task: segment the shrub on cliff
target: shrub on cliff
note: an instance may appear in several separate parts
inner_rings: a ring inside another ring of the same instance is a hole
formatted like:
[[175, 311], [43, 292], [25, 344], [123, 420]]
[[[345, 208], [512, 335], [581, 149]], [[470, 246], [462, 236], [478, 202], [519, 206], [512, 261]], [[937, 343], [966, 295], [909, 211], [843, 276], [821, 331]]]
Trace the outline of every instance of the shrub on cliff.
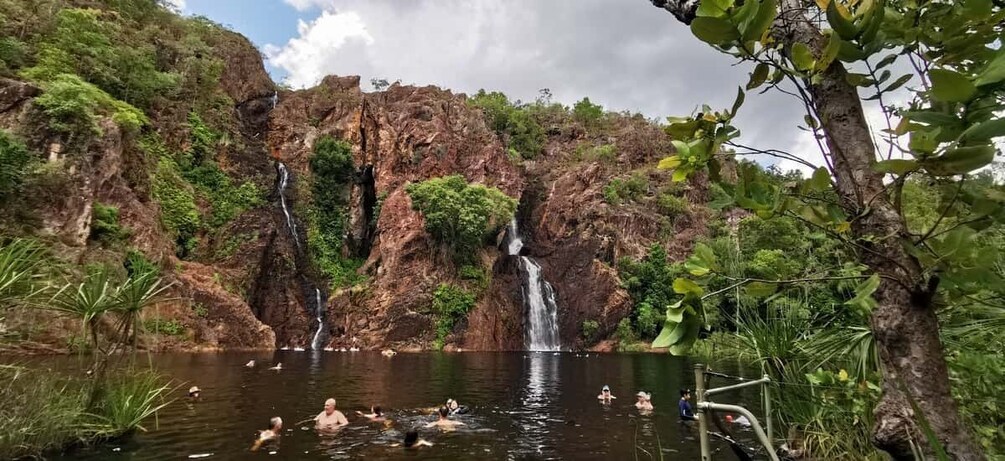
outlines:
[[667, 260], [666, 250], [661, 245], [653, 245], [646, 256], [638, 261], [623, 259], [619, 264], [619, 275], [632, 299], [633, 307], [629, 321], [630, 326], [640, 339], [654, 339], [665, 317], [666, 308], [676, 296], [671, 282], [684, 272], [682, 265]]
[[487, 124], [503, 138], [509, 148], [519, 153], [522, 158], [527, 159], [533, 158], [540, 153], [546, 138], [544, 130], [531, 113], [528, 106], [520, 105], [510, 102], [506, 95], [500, 92], [494, 92], [488, 93], [484, 90], [481, 90], [469, 99], [470, 104], [481, 109], [485, 115]]
[[117, 207], [98, 202], [94, 202], [92, 212], [90, 238], [107, 245], [116, 243], [128, 237], [130, 232], [119, 224], [119, 211]]
[[488, 237], [496, 234], [513, 218], [518, 202], [498, 189], [477, 184], [469, 184], [461, 175], [453, 175], [410, 184], [405, 188], [412, 201], [412, 208], [424, 215], [426, 231], [442, 244], [451, 249], [456, 260], [461, 262], [471, 260], [476, 250], [481, 247]]
[[347, 142], [326, 136], [319, 139], [314, 145], [314, 155], [310, 158], [311, 176], [311, 199], [307, 214], [307, 242], [313, 262], [331, 282], [333, 289], [354, 285], [364, 278], [356, 272], [362, 262], [356, 259], [344, 257], [342, 251], [348, 223], [348, 199], [350, 188], [354, 181], [356, 172], [351, 153], [351, 145]]
[[437, 338], [434, 347], [441, 349], [446, 338], [452, 331], [457, 321], [465, 317], [474, 306], [476, 301], [476, 296], [459, 287], [448, 284], [440, 284], [434, 293], [432, 309], [437, 318]]
[[97, 123], [98, 115], [110, 116], [124, 131], [135, 132], [149, 121], [143, 112], [127, 103], [116, 99], [96, 86], [85, 81], [73, 74], [61, 74], [42, 84], [45, 92], [34, 101], [50, 119], [49, 125], [54, 131], [70, 134], [100, 134], [101, 130]]
[[20, 190], [25, 178], [29, 173], [35, 161], [24, 144], [3, 130], [0, 130], [0, 204], [6, 203], [8, 199], [13, 198]]

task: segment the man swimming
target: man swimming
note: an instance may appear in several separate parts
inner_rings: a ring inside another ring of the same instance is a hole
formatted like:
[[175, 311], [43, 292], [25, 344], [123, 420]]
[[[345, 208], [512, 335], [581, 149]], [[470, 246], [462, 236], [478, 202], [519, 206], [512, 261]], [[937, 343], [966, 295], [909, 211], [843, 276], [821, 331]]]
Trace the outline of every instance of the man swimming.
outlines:
[[348, 422], [343, 413], [342, 413], [336, 409], [336, 401], [334, 398], [330, 398], [325, 401], [324, 407], [324, 411], [314, 418], [316, 422], [316, 429], [321, 430], [333, 430], [343, 426], [348, 425]]
[[272, 443], [278, 443], [279, 438], [281, 435], [281, 431], [283, 422], [280, 417], [276, 416], [271, 418], [269, 424], [269, 429], [261, 431], [259, 431], [259, 436], [251, 448], [251, 451], [257, 451], [263, 444]]
[[429, 428], [434, 427], [438, 427], [446, 429], [451, 429], [457, 426], [465, 425], [461, 422], [448, 419], [449, 413], [449, 409], [445, 406], [438, 409], [438, 417], [437, 421], [427, 423], [425, 427]]
[[601, 392], [597, 397], [601, 402], [607, 404], [611, 403], [611, 400], [616, 399], [616, 397], [612, 395], [609, 385], [604, 385]]

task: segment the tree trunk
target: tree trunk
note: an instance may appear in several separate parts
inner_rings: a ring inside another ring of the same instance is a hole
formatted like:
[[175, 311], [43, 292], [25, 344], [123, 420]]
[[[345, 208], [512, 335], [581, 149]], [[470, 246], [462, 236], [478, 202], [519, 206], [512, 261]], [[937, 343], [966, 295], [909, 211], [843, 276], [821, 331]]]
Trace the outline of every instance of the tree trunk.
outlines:
[[[912, 442], [931, 454], [931, 448], [916, 423], [916, 419], [925, 418], [948, 454], [958, 460], [980, 460], [984, 458], [959, 416], [958, 408], [950, 392], [948, 370], [939, 336], [938, 322], [932, 301], [938, 280], [926, 278], [918, 261], [907, 253], [901, 242], [909, 238], [906, 222], [891, 201], [884, 184], [882, 174], [875, 172], [876, 152], [856, 88], [846, 82], [844, 65], [836, 61], [821, 75], [819, 83], [810, 86], [813, 107], [825, 135], [837, 190], [845, 210], [853, 219], [852, 234], [863, 246], [861, 253], [862, 262], [883, 279], [874, 296], [878, 304], [872, 315], [871, 328], [877, 343], [882, 364], [883, 396], [874, 411], [873, 443], [899, 460], [913, 460]], [[805, 43], [819, 56], [825, 44], [819, 29], [804, 16], [805, 7], [797, 0], [781, 0], [779, 19], [775, 22], [775, 34], [784, 44]], [[688, 23], [693, 19], [697, 1], [691, 0], [650, 0], [657, 6], [671, 11], [681, 21]], [[914, 415], [912, 401], [924, 415]]]

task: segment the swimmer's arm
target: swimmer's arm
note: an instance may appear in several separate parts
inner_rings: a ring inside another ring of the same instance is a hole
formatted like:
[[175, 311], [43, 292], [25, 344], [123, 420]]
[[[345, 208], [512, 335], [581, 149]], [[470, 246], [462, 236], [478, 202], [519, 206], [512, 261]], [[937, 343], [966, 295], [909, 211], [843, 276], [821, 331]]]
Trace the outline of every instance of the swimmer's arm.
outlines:
[[432, 447], [433, 445], [434, 444], [423, 439], [421, 439], [417, 441], [416, 446], [423, 446]]

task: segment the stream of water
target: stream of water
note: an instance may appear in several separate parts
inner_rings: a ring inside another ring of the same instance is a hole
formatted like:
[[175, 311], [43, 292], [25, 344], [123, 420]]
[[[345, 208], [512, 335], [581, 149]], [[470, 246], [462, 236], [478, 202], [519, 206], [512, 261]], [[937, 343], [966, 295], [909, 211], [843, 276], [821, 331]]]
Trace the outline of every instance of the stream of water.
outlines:
[[527, 331], [526, 338], [528, 351], [560, 351], [561, 344], [559, 338], [557, 316], [558, 309], [554, 291], [551, 285], [541, 277], [541, 266], [530, 257], [519, 255], [523, 245], [515, 217], [509, 228], [509, 235], [508, 254], [520, 258], [519, 266], [523, 279], [523, 297], [527, 312]]
[[[696, 428], [677, 420], [678, 389], [694, 386], [691, 364], [685, 359], [664, 354], [485, 353], [402, 353], [388, 359], [375, 352], [278, 352], [163, 354], [150, 356], [152, 365], [179, 385], [167, 407], [132, 438], [51, 458], [62, 461], [181, 460], [204, 454], [208, 460], [340, 460], [345, 459], [524, 460], [551, 459], [610, 460], [652, 459], [691, 460], [699, 458]], [[334, 435], [317, 434], [309, 423], [295, 424], [319, 414], [327, 397], [334, 397], [351, 423]], [[453, 432], [423, 427], [434, 419], [429, 409], [442, 404], [451, 397], [472, 410], [456, 418], [466, 424]], [[281, 443], [269, 450], [249, 452], [256, 430], [265, 429], [271, 416], [281, 416], [285, 422]], [[756, 388], [717, 395], [716, 402], [745, 404], [760, 415]], [[59, 373], [78, 373], [80, 363], [71, 357], [37, 359], [31, 366], [50, 367]], [[412, 451], [390, 446], [402, 440], [404, 432], [414, 428], [435, 446]], [[368, 411], [371, 405], [381, 405], [393, 423], [373, 425], [355, 414], [356, 409]], [[634, 408], [634, 394], [641, 389], [653, 393], [654, 413], [642, 414]], [[617, 399], [610, 405], [601, 404], [596, 397], [603, 385], [609, 385]], [[723, 443], [712, 439], [717, 461], [735, 460]], [[183, 394], [193, 384], [203, 389], [200, 401], [188, 401]], [[752, 433], [740, 430], [739, 437], [752, 446]], [[265, 369], [278, 361], [284, 365], [280, 372]], [[726, 365], [716, 369], [728, 373], [741, 372]], [[259, 362], [256, 368], [243, 367], [252, 358]]]

